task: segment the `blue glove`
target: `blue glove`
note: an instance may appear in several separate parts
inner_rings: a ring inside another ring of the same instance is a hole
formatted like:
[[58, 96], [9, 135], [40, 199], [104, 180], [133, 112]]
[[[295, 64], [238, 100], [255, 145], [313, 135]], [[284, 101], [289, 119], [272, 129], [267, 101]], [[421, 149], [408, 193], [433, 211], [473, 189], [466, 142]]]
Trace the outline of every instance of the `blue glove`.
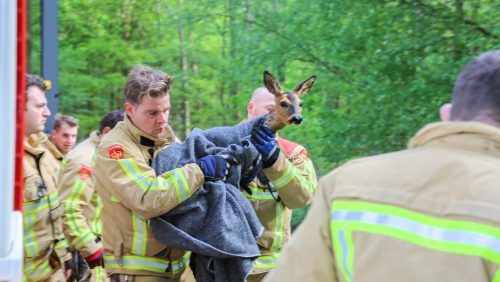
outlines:
[[225, 181], [229, 172], [230, 164], [236, 161], [233, 156], [227, 155], [223, 156], [213, 155], [207, 155], [197, 160], [196, 162], [200, 167], [205, 177], [205, 181], [215, 181], [220, 180]]
[[277, 146], [275, 137], [273, 132], [269, 128], [262, 125], [258, 128], [253, 128], [252, 133], [251, 140], [254, 145], [261, 154], [263, 159], [263, 167], [266, 168], [271, 167], [276, 161], [279, 155], [280, 150]]

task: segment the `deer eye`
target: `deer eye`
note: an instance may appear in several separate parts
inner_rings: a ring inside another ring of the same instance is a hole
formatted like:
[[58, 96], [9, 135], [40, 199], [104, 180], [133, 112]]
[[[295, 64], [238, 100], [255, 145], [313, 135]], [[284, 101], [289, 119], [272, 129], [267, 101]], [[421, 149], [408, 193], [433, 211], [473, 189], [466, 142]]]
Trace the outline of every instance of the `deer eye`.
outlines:
[[302, 107], [303, 105], [302, 101], [300, 104], [299, 102], [299, 107]]
[[288, 104], [286, 102], [282, 101], [281, 100], [280, 105], [282, 108], [287, 108], [288, 106]]

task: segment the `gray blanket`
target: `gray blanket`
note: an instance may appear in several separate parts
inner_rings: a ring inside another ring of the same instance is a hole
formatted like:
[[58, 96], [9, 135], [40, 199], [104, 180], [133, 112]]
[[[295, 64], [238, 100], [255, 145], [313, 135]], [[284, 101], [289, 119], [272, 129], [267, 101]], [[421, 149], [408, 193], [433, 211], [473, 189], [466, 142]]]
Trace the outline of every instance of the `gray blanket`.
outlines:
[[248, 141], [252, 128], [261, 124], [264, 120], [261, 118], [231, 127], [219, 127], [204, 131], [197, 129], [193, 130], [184, 143], [175, 143], [162, 150], [153, 161], [153, 165], [158, 175], [164, 172], [194, 161], [199, 158], [209, 154], [233, 154], [240, 164], [231, 166], [230, 177], [225, 181], [207, 182], [195, 194], [173, 210], [163, 216], [152, 219], [150, 223], [156, 238], [168, 246], [192, 251], [194, 265], [193, 270], [197, 281], [245, 281], [246, 276], [252, 271], [252, 261], [260, 255], [256, 241], [263, 231], [262, 227], [251, 205], [239, 190], [240, 183], [246, 185], [260, 168], [259, 163], [260, 155], [253, 145]]

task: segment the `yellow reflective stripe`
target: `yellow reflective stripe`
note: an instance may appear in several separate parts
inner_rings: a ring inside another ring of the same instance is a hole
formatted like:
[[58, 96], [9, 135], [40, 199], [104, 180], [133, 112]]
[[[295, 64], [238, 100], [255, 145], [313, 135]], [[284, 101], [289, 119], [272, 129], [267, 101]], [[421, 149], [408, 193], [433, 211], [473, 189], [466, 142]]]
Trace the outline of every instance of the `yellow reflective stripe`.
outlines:
[[40, 280], [44, 277], [49, 275], [52, 271], [53, 270], [50, 265], [48, 260], [44, 260], [40, 265], [34, 265], [33, 261], [28, 261], [24, 263], [25, 269], [25, 273], [28, 277], [30, 281], [35, 281]]
[[297, 173], [296, 174], [296, 170], [290, 162], [287, 162], [287, 168], [281, 177], [280, 176], [277, 180], [271, 181], [276, 188], [277, 189], [281, 188], [288, 184], [293, 178]]
[[95, 214], [93, 218], [91, 220], [91, 229], [94, 234], [98, 234], [98, 235], [102, 234], [102, 226], [101, 215], [103, 207], [103, 203], [101, 198], [95, 191], [92, 198], [92, 203], [94, 203], [95, 210]]
[[48, 195], [44, 196], [38, 200], [26, 202], [23, 203], [23, 220], [24, 234], [23, 238], [25, 255], [29, 257], [33, 257], [39, 254], [40, 250], [34, 230], [36, 223], [36, 218], [37, 214], [42, 213], [42, 211], [46, 209], [46, 213], [48, 213], [49, 204], [54, 207], [58, 205], [59, 201], [57, 195], [57, 191]]
[[78, 203], [85, 190], [86, 186], [86, 182], [84, 182], [79, 179], [77, 179], [74, 184], [68, 197], [68, 199], [65, 203], [65, 213], [67, 221], [75, 237], [80, 237], [85, 235], [86, 231], [79, 221], [77, 216], [78, 208]]
[[253, 267], [256, 269], [273, 268], [276, 266], [277, 261], [279, 257], [279, 253], [273, 253], [275, 254], [265, 256], [261, 256], [256, 259], [253, 263]]
[[23, 213], [37, 213], [44, 209], [49, 207], [49, 202], [52, 207], [56, 207], [59, 203], [57, 192], [54, 192], [47, 196], [47, 195], [39, 199], [34, 201], [24, 202], [23, 205]]
[[152, 180], [151, 178], [140, 170], [135, 161], [129, 158], [125, 159], [121, 159], [118, 161], [120, 165], [130, 179], [131, 179], [145, 192], [148, 190]]
[[180, 203], [184, 201], [191, 196], [191, 192], [184, 174], [180, 168], [179, 168], [164, 173], [162, 176], [156, 178], [151, 186], [151, 190], [167, 190], [173, 185], [177, 195], [178, 202]]
[[145, 219], [135, 212], [132, 211], [133, 231], [133, 236], [132, 253], [143, 256], [146, 253], [147, 235], [148, 228], [147, 223]]
[[317, 186], [314, 173], [311, 172], [315, 171], [311, 169], [312, 165], [311, 159], [310, 161], [309, 159], [304, 161], [304, 170], [303, 168], [304, 174], [302, 175], [296, 175], [301, 183], [301, 185], [311, 192], [315, 191]]
[[95, 150], [91, 158], [90, 162], [89, 166], [90, 164], [90, 167], [94, 167], [95, 166], [96, 158], [96, 152]]
[[189, 262], [191, 253], [192, 252], [188, 251], [179, 259], [174, 261], [172, 261], [172, 270], [174, 274], [179, 272], [185, 269]]
[[113, 202], [120, 203], [120, 201], [117, 197], [113, 196], [111, 196], [110, 200]]
[[284, 213], [285, 211], [283, 203], [280, 201], [281, 202], [276, 202], [276, 210], [275, 208], [276, 213], [275, 224], [273, 232], [274, 234], [273, 243], [270, 249], [274, 252], [279, 253], [283, 244], [284, 238], [284, 224], [285, 226], [284, 217], [285, 219]]
[[[272, 193], [267, 190], [262, 190], [264, 189], [254, 186], [249, 186], [249, 190], [250, 189], [252, 193], [251, 195], [247, 192], [243, 190], [242, 192], [246, 198], [260, 200], [273, 200], [279, 197], [278, 193], [274, 192]], [[273, 197], [274, 194], [274, 199]]]
[[58, 240], [55, 246], [55, 249], [60, 249], [69, 247], [68, 246], [68, 244], [66, 240], [64, 239], [60, 240]]
[[93, 269], [95, 274], [95, 281], [105, 281], [105, 275], [104, 268], [102, 266], [98, 266]]
[[83, 245], [92, 240], [95, 240], [95, 237], [94, 237], [92, 232], [90, 230], [85, 232], [84, 232], [77, 237], [76, 237], [71, 241], [71, 245], [76, 248], [78, 249], [82, 247]]
[[40, 249], [38, 244], [36, 241], [36, 239], [34, 231], [34, 226], [36, 219], [36, 215], [34, 214], [29, 214], [25, 213], [23, 217], [24, 225], [24, 251], [26, 256], [31, 257], [32, 257], [39, 253]]
[[[346, 281], [351, 281], [354, 276], [353, 269], [353, 256], [355, 252], [351, 236], [352, 231], [384, 235], [402, 240], [420, 247], [427, 248], [442, 252], [481, 257], [483, 259], [500, 264], [500, 228], [495, 227], [485, 224], [461, 220], [453, 220], [434, 217], [407, 209], [388, 205], [362, 202], [340, 201], [334, 201], [331, 205], [331, 214], [330, 225], [332, 240], [337, 257], [337, 263]], [[500, 279], [498, 274], [495, 279]]]
[[[105, 267], [111, 269], [120, 269], [143, 270], [164, 273], [169, 269], [170, 262], [168, 260], [148, 257], [138, 256], [123, 256], [117, 259], [113, 256], [105, 256]], [[191, 252], [187, 252], [179, 259], [171, 262], [172, 272], [175, 274], [182, 272], [186, 267], [189, 261], [190, 256]]]

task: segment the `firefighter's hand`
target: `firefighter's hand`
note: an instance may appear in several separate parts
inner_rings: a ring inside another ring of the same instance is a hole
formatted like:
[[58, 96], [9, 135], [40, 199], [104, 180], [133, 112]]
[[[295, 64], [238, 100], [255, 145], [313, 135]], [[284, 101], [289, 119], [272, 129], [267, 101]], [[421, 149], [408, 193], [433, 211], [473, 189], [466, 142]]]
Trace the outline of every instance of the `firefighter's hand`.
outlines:
[[85, 258], [86, 261], [89, 266], [90, 269], [92, 269], [98, 266], [104, 266], [104, 262], [103, 251], [101, 247], [100, 249], [99, 249], [91, 255]]
[[196, 162], [200, 167], [205, 177], [205, 181], [215, 181], [220, 180], [225, 181], [228, 175], [229, 171], [230, 165], [235, 163], [236, 161], [234, 157], [230, 155], [225, 155], [221, 156], [217, 155], [209, 155], [201, 158], [196, 161]]
[[73, 259], [71, 259], [64, 262], [64, 274], [67, 281], [73, 274], [76, 268], [75, 263]]
[[266, 168], [271, 167], [276, 161], [279, 155], [280, 150], [277, 145], [275, 136], [273, 132], [267, 127], [263, 125], [259, 127], [252, 130], [251, 140], [257, 150], [261, 153], [263, 161], [263, 167]]

